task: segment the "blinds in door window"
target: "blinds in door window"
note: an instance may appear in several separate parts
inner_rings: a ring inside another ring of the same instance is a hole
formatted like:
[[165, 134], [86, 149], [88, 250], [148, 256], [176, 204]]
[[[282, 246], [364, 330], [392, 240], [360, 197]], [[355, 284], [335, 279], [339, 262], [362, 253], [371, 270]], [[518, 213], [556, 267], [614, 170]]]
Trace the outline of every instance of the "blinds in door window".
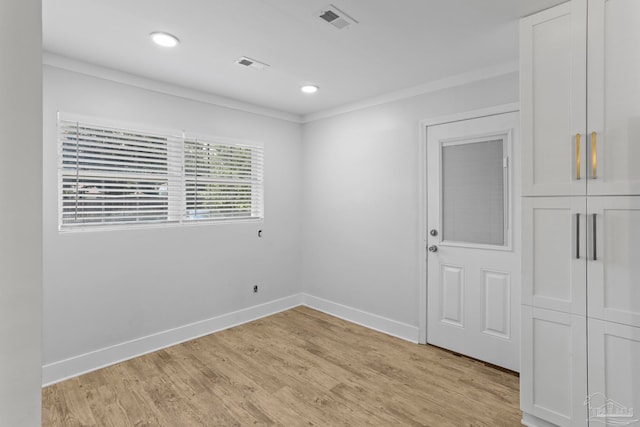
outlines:
[[491, 138], [472, 142], [456, 141], [442, 146], [442, 198], [443, 240], [453, 242], [503, 246], [507, 245], [508, 196], [506, 185], [507, 180], [505, 164], [505, 139], [495, 139]]

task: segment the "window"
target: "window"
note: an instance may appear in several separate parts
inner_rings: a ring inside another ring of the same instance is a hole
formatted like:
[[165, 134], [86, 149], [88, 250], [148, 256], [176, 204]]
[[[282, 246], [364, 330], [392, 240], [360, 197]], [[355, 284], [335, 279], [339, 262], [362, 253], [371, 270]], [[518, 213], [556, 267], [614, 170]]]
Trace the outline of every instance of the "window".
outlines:
[[262, 151], [246, 146], [222, 144], [187, 138], [184, 143], [185, 185], [187, 219], [195, 220], [199, 219], [242, 218], [262, 217]]
[[442, 231], [443, 241], [470, 244], [501, 246], [509, 246], [508, 229], [509, 205], [508, 189], [507, 148], [507, 134], [486, 136], [465, 140], [450, 140], [442, 144], [441, 153], [441, 171]]
[[98, 226], [127, 226], [160, 223], [181, 223], [203, 221], [262, 219], [263, 215], [263, 147], [218, 141], [214, 138], [197, 139], [189, 137], [104, 126], [60, 118], [58, 123], [59, 135], [59, 152], [60, 230], [87, 229]]

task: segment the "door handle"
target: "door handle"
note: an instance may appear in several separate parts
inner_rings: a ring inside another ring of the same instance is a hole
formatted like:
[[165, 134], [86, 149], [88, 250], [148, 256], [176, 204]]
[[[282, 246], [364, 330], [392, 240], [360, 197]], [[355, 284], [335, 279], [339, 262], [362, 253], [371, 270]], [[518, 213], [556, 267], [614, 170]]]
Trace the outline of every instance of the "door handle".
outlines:
[[596, 151], [597, 145], [597, 136], [596, 132], [592, 132], [591, 137], [591, 147], [592, 169], [592, 178], [595, 179], [597, 178], [597, 149]]
[[576, 259], [580, 259], [580, 213], [576, 213]]
[[592, 237], [593, 247], [593, 260], [596, 261], [597, 259], [597, 240], [596, 235], [597, 227], [596, 223], [597, 215], [596, 213], [592, 214], [592, 231], [593, 239]]
[[580, 153], [581, 145], [581, 137], [580, 133], [577, 133], [575, 139], [576, 137], [576, 162], [575, 160], [576, 168], [576, 179], [579, 180], [581, 179], [581, 151]]
[[428, 247], [428, 250], [431, 252], [436, 252], [438, 251], [438, 247], [436, 245], [432, 245]]

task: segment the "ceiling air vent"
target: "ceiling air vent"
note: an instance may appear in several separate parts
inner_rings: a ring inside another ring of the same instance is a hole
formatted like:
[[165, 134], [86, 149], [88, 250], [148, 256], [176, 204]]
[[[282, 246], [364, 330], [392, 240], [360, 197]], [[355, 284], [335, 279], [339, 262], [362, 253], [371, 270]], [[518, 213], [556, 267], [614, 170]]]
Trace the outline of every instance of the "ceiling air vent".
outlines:
[[356, 24], [359, 22], [354, 19], [342, 11], [332, 4], [317, 12], [316, 16], [338, 29], [342, 29], [347, 28], [352, 24]]
[[245, 67], [252, 68], [258, 70], [262, 70], [268, 67], [269, 67], [269, 65], [253, 59], [246, 57], [243, 56], [234, 61], [235, 63]]

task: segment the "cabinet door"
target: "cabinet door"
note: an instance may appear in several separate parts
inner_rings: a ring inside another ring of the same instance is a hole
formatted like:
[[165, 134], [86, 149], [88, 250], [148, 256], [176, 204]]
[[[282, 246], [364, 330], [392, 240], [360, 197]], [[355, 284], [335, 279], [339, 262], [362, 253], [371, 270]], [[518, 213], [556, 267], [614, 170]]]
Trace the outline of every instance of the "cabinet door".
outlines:
[[[587, 161], [589, 178], [587, 186], [589, 194], [598, 195], [640, 195], [640, 48], [640, 0], [589, 0], [588, 33], [589, 44], [588, 49], [588, 116], [587, 121], [589, 157]], [[595, 132], [595, 138], [592, 143], [591, 132]]]
[[587, 206], [589, 222], [587, 227], [588, 257], [587, 283], [588, 293], [588, 315], [591, 317], [640, 327], [640, 197], [589, 197]]
[[527, 306], [522, 306], [522, 351], [521, 390], [521, 409], [525, 412], [560, 426], [587, 426], [587, 414], [584, 402], [587, 393], [586, 328], [586, 318], [582, 316], [541, 309]]
[[565, 312], [584, 315], [586, 311], [586, 223], [586, 199], [582, 197], [534, 197], [532, 198], [523, 198], [522, 210], [523, 214], [522, 285], [522, 300], [523, 304]]
[[575, 0], [522, 19], [520, 25], [520, 62], [522, 146], [523, 195], [584, 195], [586, 191], [586, 148], [584, 139], [586, 127], [586, 0]]
[[640, 415], [637, 411], [640, 405], [640, 328], [633, 327], [589, 318], [589, 351], [588, 366], [589, 372], [588, 397], [586, 401], [589, 417], [590, 425], [640, 425]]

